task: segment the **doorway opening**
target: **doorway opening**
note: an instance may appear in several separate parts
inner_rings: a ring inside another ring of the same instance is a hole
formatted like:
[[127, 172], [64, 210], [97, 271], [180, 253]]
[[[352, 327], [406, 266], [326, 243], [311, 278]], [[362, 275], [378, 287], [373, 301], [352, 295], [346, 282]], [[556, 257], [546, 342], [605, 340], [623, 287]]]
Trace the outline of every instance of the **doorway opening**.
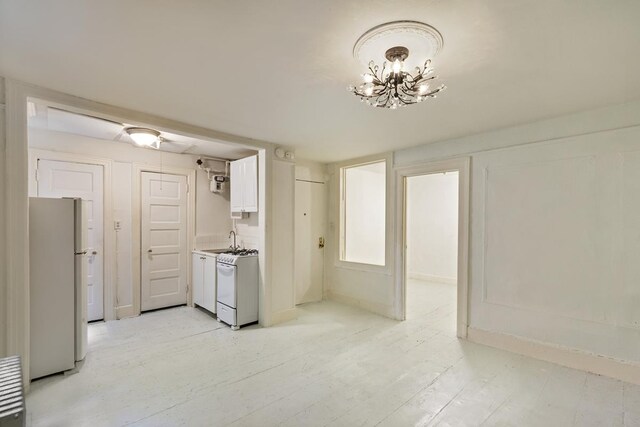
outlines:
[[459, 174], [457, 170], [405, 177], [405, 276], [406, 298], [406, 318], [410, 320], [420, 318], [437, 318], [442, 327], [455, 333], [456, 323], [458, 260], [458, 246]]
[[[426, 292], [426, 301], [421, 305], [419, 294], [421, 288], [411, 285], [410, 281], [424, 279], [443, 281], [442, 277], [447, 277], [449, 284], [453, 276], [435, 272], [419, 274], [423, 264], [415, 265], [417, 261], [408, 259], [412, 251], [408, 245], [433, 243], [435, 237], [424, 232], [415, 232], [413, 222], [428, 219], [434, 220], [435, 212], [444, 209], [442, 205], [443, 201], [438, 202], [438, 197], [425, 194], [416, 196], [412, 195], [411, 184], [416, 183], [417, 190], [425, 190], [429, 187], [420, 184], [421, 179], [430, 182], [445, 181], [457, 175], [457, 186], [450, 184], [447, 195], [457, 198], [457, 208], [454, 213], [449, 212], [449, 224], [457, 222], [456, 235], [457, 242], [455, 262], [456, 268], [455, 285], [439, 283], [441, 290], [445, 284], [449, 286], [448, 292], [453, 293], [454, 309], [443, 322], [449, 328], [455, 325], [456, 337], [467, 338], [468, 320], [468, 271], [469, 249], [469, 217], [470, 157], [457, 158], [396, 168], [396, 236], [396, 255], [395, 280], [397, 318], [403, 320], [412, 318], [412, 310], [408, 304], [414, 304], [414, 313], [419, 310], [428, 310], [428, 304], [435, 304], [435, 293]], [[411, 215], [410, 210], [416, 207], [416, 214]], [[432, 313], [432, 317], [442, 312], [444, 309]], [[446, 262], [441, 260], [439, 263], [442, 268]], [[445, 253], [442, 248], [438, 253]], [[414, 247], [413, 252], [420, 250]], [[448, 291], [443, 289], [444, 296]], [[415, 178], [417, 181], [408, 181]]]

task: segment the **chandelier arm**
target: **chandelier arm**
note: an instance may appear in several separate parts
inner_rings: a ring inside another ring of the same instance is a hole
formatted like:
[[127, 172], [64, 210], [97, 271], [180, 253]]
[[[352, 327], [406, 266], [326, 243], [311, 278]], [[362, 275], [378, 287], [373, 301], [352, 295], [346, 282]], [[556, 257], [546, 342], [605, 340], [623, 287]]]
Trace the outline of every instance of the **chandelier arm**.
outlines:
[[395, 109], [405, 106], [418, 103], [429, 97], [434, 98], [436, 94], [445, 89], [444, 84], [425, 93], [419, 93], [427, 88], [426, 83], [439, 78], [432, 74], [434, 68], [430, 68], [431, 60], [426, 60], [423, 68], [417, 67], [414, 74], [404, 71], [396, 72], [390, 72], [385, 76], [387, 65], [386, 60], [380, 67], [371, 61], [368, 68], [368, 72], [365, 76], [365, 83], [357, 87], [351, 86], [352, 93], [371, 106]]

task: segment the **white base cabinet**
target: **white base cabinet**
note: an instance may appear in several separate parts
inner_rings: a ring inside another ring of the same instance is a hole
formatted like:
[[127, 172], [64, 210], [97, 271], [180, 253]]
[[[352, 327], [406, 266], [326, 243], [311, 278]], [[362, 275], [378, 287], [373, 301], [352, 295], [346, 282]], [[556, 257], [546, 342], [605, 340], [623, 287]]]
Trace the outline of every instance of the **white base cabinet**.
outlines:
[[193, 294], [193, 304], [201, 307], [215, 314], [216, 312], [216, 301], [217, 297], [216, 292], [216, 256], [212, 254], [206, 254], [195, 250], [192, 254], [192, 272]]

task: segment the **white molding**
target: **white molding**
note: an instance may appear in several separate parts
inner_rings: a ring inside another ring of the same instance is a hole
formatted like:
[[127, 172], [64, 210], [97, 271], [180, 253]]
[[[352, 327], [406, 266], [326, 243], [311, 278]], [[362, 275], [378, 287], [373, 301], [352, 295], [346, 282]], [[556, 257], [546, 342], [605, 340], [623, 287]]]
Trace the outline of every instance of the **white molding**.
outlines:
[[561, 346], [527, 339], [511, 335], [468, 327], [468, 341], [489, 346], [568, 367], [633, 383], [640, 384], [640, 364], [604, 356], [584, 351]]
[[278, 324], [286, 322], [297, 318], [298, 314], [298, 309], [294, 307], [294, 308], [287, 309], [274, 313], [272, 313], [271, 318], [271, 326]]
[[446, 284], [457, 285], [457, 277], [451, 277], [439, 276], [417, 272], [408, 272], [407, 275], [408, 278], [423, 281], [432, 282]]
[[136, 313], [133, 305], [128, 305], [126, 306], [122, 306], [116, 307], [116, 317], [118, 320], [137, 316], [140, 313]]
[[[187, 249], [189, 256], [195, 248], [194, 244], [195, 238], [195, 215], [196, 169], [132, 163], [132, 220], [131, 224], [132, 236], [132, 279], [131, 283], [133, 302], [133, 316], [138, 316], [141, 312], [141, 207], [141, 172], [151, 172], [186, 176], [189, 190], [187, 201]], [[187, 262], [187, 282], [188, 286], [187, 297], [187, 306], [193, 306], [192, 299], [191, 263]], [[120, 311], [130, 317], [129, 309]]]
[[259, 279], [259, 309], [258, 313], [260, 326], [267, 327], [272, 325], [272, 290], [270, 285], [272, 274], [272, 266], [271, 262], [273, 255], [271, 252], [273, 235], [272, 231], [274, 205], [272, 202], [272, 186], [266, 184], [272, 182], [273, 172], [273, 161], [275, 158], [274, 150], [270, 149], [260, 149], [258, 155], [258, 201], [259, 205], [258, 218], [260, 233], [258, 245], [258, 255], [260, 276]]
[[[333, 266], [337, 269], [346, 269], [392, 276], [394, 269], [394, 264], [393, 251], [391, 243], [394, 239], [394, 221], [393, 194], [393, 155], [391, 151], [379, 154], [333, 163], [335, 174], [333, 183], [338, 199], [334, 212], [329, 211], [329, 223], [333, 217], [337, 226], [333, 229], [334, 237], [334, 241], [336, 246], [333, 252]], [[385, 265], [376, 265], [345, 261], [340, 259], [342, 250], [344, 243], [342, 233], [344, 226], [343, 209], [342, 205], [343, 190], [341, 187], [343, 182], [342, 173], [343, 168], [373, 163], [385, 160], [386, 164], [385, 213]]]
[[38, 149], [29, 149], [29, 188], [32, 196], [38, 196], [33, 192], [37, 187], [35, 180], [35, 172], [37, 168], [37, 161], [41, 159], [98, 165], [103, 167], [103, 251], [103, 260], [104, 264], [103, 275], [103, 315], [105, 321], [115, 320], [117, 304], [114, 296], [116, 287], [116, 249], [115, 245], [116, 235], [115, 231], [111, 225], [113, 221], [112, 182], [112, 160], [79, 154]]
[[331, 290], [326, 290], [325, 299], [333, 301], [350, 306], [357, 307], [376, 314], [393, 319], [398, 320], [394, 314], [394, 306], [378, 304], [356, 298], [335, 292]]
[[6, 92], [6, 149], [5, 162], [6, 210], [5, 214], [6, 240], [6, 275], [7, 280], [6, 299], [7, 320], [6, 325], [6, 350], [9, 355], [21, 355], [25, 390], [29, 388], [30, 354], [30, 310], [29, 287], [29, 260], [28, 207], [28, 156], [27, 133], [27, 92], [23, 86], [11, 80], [5, 80]]
[[453, 171], [459, 171], [458, 230], [458, 257], [457, 280], [457, 336], [464, 339], [467, 335], [468, 321], [468, 280], [469, 264], [470, 176], [471, 161], [470, 156], [445, 160], [416, 164], [395, 169], [396, 212], [395, 233], [396, 238], [394, 247], [396, 260], [395, 281], [395, 317], [402, 320], [406, 319], [406, 279], [407, 274], [406, 267], [406, 177]]

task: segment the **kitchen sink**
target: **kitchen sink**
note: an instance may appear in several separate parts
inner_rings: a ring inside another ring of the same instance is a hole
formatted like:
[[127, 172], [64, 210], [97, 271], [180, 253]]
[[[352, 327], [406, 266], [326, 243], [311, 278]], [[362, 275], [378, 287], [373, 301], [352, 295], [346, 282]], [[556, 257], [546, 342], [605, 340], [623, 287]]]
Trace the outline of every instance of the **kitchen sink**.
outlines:
[[200, 251], [202, 252], [214, 254], [219, 254], [224, 253], [229, 251], [229, 248], [225, 248], [221, 249], [205, 249]]

